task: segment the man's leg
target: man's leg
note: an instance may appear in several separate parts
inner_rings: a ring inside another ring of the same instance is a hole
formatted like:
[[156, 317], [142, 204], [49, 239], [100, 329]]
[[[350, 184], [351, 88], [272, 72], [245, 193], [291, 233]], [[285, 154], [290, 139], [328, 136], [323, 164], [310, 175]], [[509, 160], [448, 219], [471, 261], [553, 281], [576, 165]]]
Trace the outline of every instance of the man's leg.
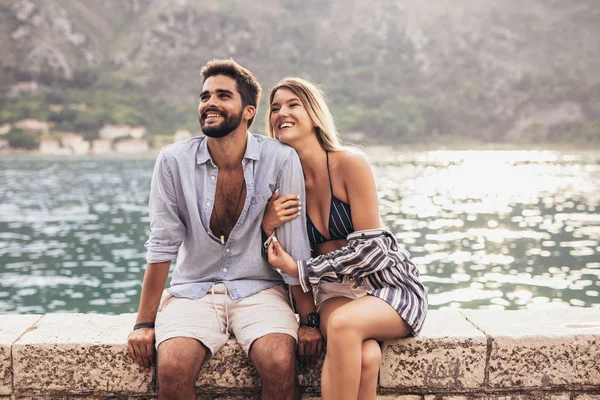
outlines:
[[300, 398], [295, 366], [296, 364], [295, 350], [296, 340], [287, 334], [273, 333], [264, 336], [258, 339], [252, 344], [249, 355], [261, 378], [262, 386], [262, 400], [272, 399], [293, 400]]
[[298, 327], [297, 320], [289, 305], [285, 290], [277, 285], [259, 292], [230, 305], [230, 326], [238, 341], [255, 366], [261, 378], [263, 399], [283, 399], [287, 400], [299, 399], [299, 390], [297, 382], [295, 369], [296, 361], [295, 351]]
[[162, 306], [156, 320], [157, 369], [159, 392], [159, 399], [196, 399], [195, 392], [195, 380], [204, 361], [216, 353], [227, 341], [230, 334], [223, 329], [226, 319], [224, 308], [227, 297], [224, 285], [214, 285], [214, 296], [212, 291], [202, 298], [197, 299], [177, 298], [168, 293], [163, 300]]
[[195, 385], [195, 381], [204, 360], [208, 351], [198, 340], [184, 337], [177, 337], [166, 340], [159, 345], [157, 353], [158, 397], [159, 400], [169, 400], [173, 399], [190, 400], [196, 400]]

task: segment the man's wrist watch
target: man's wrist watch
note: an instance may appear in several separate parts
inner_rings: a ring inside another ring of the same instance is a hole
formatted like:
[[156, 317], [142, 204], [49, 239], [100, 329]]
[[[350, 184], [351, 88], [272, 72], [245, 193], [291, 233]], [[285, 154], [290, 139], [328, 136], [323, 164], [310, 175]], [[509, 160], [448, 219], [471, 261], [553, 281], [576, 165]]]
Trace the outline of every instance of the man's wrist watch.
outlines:
[[316, 312], [312, 312], [314, 313], [310, 313], [305, 316], [301, 316], [300, 319], [300, 325], [302, 326], [306, 326], [319, 329], [320, 325], [320, 317], [318, 313]]

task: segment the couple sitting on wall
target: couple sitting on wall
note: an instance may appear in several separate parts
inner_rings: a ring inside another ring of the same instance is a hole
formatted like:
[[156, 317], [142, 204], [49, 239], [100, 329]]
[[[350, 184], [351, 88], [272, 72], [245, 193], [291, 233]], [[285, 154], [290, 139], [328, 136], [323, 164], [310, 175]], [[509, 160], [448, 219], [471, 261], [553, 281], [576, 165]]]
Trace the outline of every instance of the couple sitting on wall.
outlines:
[[[142, 367], [151, 368], [156, 353], [159, 399], [195, 399], [195, 380], [203, 363], [217, 352], [233, 333], [261, 376], [262, 399], [296, 399], [300, 397], [296, 373], [296, 354], [307, 366], [317, 361], [326, 340], [326, 355], [322, 373], [322, 395], [324, 399], [375, 399], [381, 354], [379, 341], [418, 334], [427, 312], [427, 297], [418, 272], [407, 251], [399, 247], [393, 235], [381, 226], [375, 182], [370, 164], [362, 153], [342, 147], [322, 91], [305, 79], [284, 78], [270, 91], [267, 120], [268, 137], [247, 132], [255, 118], [262, 88], [251, 72], [231, 60], [213, 60], [203, 67], [198, 112], [200, 125], [205, 137], [197, 137], [165, 147], [158, 156], [153, 173], [149, 205], [151, 233], [146, 245], [148, 251], [137, 322], [127, 341], [130, 355]], [[300, 320], [300, 326], [287, 298], [285, 284], [289, 286]], [[163, 293], [171, 262], [177, 259], [170, 287]]]

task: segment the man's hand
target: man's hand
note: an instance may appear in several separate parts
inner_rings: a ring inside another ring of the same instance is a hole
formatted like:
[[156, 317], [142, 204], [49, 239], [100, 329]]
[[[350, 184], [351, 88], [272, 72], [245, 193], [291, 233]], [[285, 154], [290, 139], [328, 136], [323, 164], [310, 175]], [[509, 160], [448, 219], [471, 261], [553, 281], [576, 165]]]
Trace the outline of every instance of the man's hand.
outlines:
[[133, 330], [128, 337], [128, 352], [132, 359], [139, 365], [147, 370], [153, 365], [154, 353], [155, 332], [154, 328], [140, 328], [142, 329]]
[[300, 326], [298, 332], [298, 356], [303, 365], [307, 367], [315, 365], [320, 358], [323, 347], [323, 338], [319, 329], [306, 326]]

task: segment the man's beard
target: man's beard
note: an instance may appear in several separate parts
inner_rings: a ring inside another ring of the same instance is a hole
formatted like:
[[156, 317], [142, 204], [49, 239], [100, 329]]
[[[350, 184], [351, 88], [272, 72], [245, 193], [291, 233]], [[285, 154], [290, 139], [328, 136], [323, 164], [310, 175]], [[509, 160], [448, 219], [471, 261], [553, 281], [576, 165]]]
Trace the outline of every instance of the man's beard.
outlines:
[[[225, 136], [229, 134], [239, 127], [242, 120], [242, 114], [243, 110], [237, 115], [226, 115], [224, 112], [212, 110], [208, 110], [203, 113], [204, 116], [199, 118], [200, 123], [202, 131], [206, 136], [214, 138], [220, 138]], [[211, 112], [218, 113], [223, 116], [223, 120], [220, 124], [207, 126], [202, 124], [206, 122], [206, 115]]]

